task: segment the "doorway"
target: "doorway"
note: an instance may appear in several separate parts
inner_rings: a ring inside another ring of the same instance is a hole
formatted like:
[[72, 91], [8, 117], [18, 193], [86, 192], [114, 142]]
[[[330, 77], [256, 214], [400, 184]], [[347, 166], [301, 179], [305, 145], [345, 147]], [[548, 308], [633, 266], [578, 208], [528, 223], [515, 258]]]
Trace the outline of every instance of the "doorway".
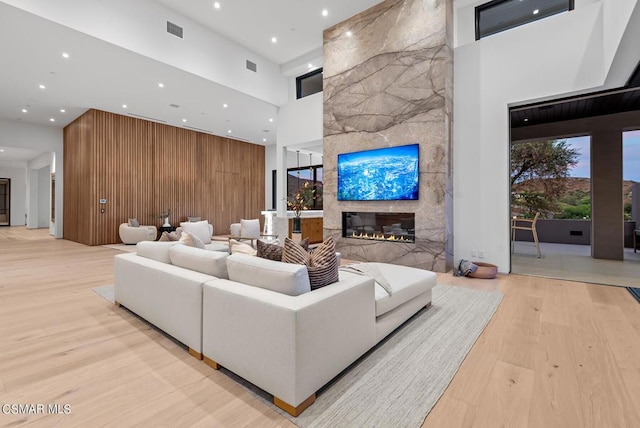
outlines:
[[[592, 165], [590, 139], [586, 136], [536, 142], [511, 143], [512, 179], [520, 170], [519, 165], [540, 164], [539, 173], [512, 181], [511, 216], [518, 218], [532, 218], [537, 211], [542, 214], [537, 226], [541, 257], [537, 256], [531, 233], [521, 233], [516, 239], [511, 261], [511, 272], [521, 274], [593, 283], [632, 287], [640, 287], [640, 253], [634, 251], [632, 246], [633, 232], [637, 228], [638, 206], [633, 205], [633, 192], [640, 189], [637, 184], [640, 180], [640, 131], [630, 131], [622, 134], [622, 154], [620, 158], [623, 168], [623, 182], [610, 188], [611, 193], [619, 192], [624, 194], [623, 211], [619, 215], [624, 217], [624, 260], [595, 259], [592, 253]], [[558, 171], [556, 159], [561, 159], [565, 164], [569, 160], [564, 176], [546, 177], [547, 184], [543, 175]], [[549, 158], [550, 153], [555, 155]]]
[[0, 178], [0, 226], [10, 226], [10, 200], [11, 180], [7, 178]]

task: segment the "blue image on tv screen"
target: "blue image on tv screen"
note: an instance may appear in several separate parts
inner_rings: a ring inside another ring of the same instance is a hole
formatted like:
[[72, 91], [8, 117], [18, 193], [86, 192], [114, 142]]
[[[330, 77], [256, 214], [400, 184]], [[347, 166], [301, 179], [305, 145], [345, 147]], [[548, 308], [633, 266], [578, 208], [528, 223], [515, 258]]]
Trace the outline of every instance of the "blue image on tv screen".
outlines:
[[417, 200], [419, 185], [419, 144], [408, 145], [342, 154], [338, 154], [338, 200], [364, 201], [387, 200]]

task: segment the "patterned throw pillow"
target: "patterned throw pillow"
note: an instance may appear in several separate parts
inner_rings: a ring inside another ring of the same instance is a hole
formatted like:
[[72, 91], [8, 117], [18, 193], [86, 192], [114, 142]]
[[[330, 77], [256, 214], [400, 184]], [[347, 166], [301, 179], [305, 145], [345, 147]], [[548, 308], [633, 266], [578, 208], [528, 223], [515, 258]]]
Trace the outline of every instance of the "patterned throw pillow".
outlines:
[[304, 265], [309, 266], [310, 258], [310, 254], [299, 244], [292, 240], [287, 237], [285, 239], [283, 251], [282, 256], [282, 261], [286, 263], [300, 264]]
[[335, 249], [335, 243], [330, 236], [319, 246], [315, 250], [311, 255], [310, 262], [308, 266], [308, 271], [311, 288], [313, 290], [339, 281], [339, 265]]
[[140, 225], [137, 219], [133, 218], [129, 218], [128, 223], [130, 227], [139, 227]]
[[267, 243], [259, 240], [257, 242], [257, 256], [263, 258], [276, 261], [282, 261], [283, 247], [279, 245]]
[[181, 237], [179, 241], [180, 242], [188, 246], [194, 247], [196, 248], [205, 249], [205, 246], [202, 240], [190, 233], [187, 233], [183, 232]]
[[172, 241], [171, 240], [169, 236], [169, 233], [165, 231], [165, 233], [164, 231], [159, 239], [159, 241], [164, 242]]
[[168, 237], [170, 241], [179, 241], [180, 239], [180, 235], [175, 231], [171, 231], [173, 232], [168, 233]]

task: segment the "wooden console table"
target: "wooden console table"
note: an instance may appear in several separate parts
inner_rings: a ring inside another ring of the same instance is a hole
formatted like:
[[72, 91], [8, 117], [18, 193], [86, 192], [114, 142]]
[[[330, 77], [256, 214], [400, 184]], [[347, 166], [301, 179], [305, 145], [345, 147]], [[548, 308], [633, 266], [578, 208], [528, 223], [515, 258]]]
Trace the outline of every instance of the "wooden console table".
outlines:
[[[301, 233], [303, 239], [309, 237], [309, 244], [319, 243], [323, 242], [323, 217], [317, 217], [309, 218], [301, 217]], [[292, 238], [293, 223], [293, 219], [291, 217], [289, 220], [289, 232], [288, 237]]]

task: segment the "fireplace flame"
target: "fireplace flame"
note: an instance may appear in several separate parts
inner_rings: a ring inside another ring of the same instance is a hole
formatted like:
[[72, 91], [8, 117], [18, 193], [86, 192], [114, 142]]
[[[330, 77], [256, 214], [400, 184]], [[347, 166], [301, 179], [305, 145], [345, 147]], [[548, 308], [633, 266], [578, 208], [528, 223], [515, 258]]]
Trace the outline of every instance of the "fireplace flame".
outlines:
[[410, 239], [407, 239], [401, 236], [389, 235], [391, 236], [386, 236], [382, 234], [378, 234], [374, 233], [370, 234], [366, 233], [362, 233], [356, 234], [358, 233], [352, 232], [351, 238], [361, 239], [374, 240], [386, 241], [403, 242], [413, 243], [414, 241]]

